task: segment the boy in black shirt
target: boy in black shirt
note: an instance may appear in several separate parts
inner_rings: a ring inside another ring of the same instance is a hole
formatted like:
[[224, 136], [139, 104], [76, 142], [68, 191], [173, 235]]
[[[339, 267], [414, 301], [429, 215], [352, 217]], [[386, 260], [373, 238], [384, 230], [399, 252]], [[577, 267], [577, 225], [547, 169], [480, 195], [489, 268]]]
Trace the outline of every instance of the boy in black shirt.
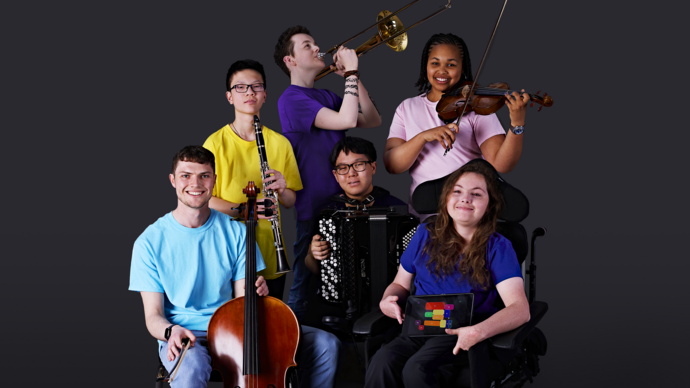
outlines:
[[312, 239], [309, 251], [305, 259], [306, 266], [314, 273], [319, 273], [320, 269], [319, 261], [327, 258], [330, 251], [328, 242], [320, 241], [322, 237], [318, 233], [318, 221], [321, 211], [325, 209], [333, 209], [342, 210], [348, 207], [375, 207], [406, 206], [405, 202], [393, 196], [386, 190], [373, 185], [373, 176], [376, 171], [376, 150], [372, 143], [364, 139], [353, 137], [346, 137], [338, 142], [334, 147], [329, 158], [333, 171], [334, 178], [338, 181], [342, 191], [329, 197], [327, 201], [315, 208], [312, 223]]

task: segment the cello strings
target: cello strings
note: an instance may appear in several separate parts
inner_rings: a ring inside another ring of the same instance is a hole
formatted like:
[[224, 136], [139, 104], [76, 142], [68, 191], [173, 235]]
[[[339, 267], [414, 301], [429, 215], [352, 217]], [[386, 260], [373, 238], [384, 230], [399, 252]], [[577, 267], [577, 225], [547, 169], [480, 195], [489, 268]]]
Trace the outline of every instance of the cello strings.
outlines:
[[[249, 316], [245, 318], [249, 320], [250, 340], [249, 347], [251, 368], [249, 378], [250, 386], [257, 386], [259, 369], [259, 362], [257, 330], [257, 296], [254, 287], [256, 275], [256, 245], [255, 241], [256, 235], [256, 221], [253, 216], [249, 222], [248, 232], [250, 235], [249, 241], [251, 242], [249, 263], [244, 263], [249, 266], [248, 271], [249, 275], [245, 282], [245, 295], [250, 306]], [[253, 211], [256, 212], [256, 201], [254, 198], [252, 205]]]
[[[249, 349], [251, 370], [250, 368], [250, 381], [253, 380], [254, 375], [256, 372], [255, 352], [254, 313], [255, 303], [253, 289], [251, 283], [255, 269], [255, 263], [256, 256], [254, 240], [255, 238], [255, 222], [253, 218], [249, 221], [248, 232], [251, 236], [248, 240], [251, 246], [249, 248], [251, 252], [249, 262], [244, 264], [249, 266], [248, 272], [249, 276], [245, 283], [245, 296], [249, 304], [249, 316], [245, 318], [249, 321], [250, 341], [248, 345]], [[254, 203], [251, 204], [254, 208]]]

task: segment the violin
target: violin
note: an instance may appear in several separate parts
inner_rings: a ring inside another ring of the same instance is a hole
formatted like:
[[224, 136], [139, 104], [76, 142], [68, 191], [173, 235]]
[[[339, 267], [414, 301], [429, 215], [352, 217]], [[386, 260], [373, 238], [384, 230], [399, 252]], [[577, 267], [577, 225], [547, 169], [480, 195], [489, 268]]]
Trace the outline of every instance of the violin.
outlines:
[[[513, 94], [507, 83], [495, 83], [491, 84], [487, 87], [476, 86], [470, 95], [473, 82], [467, 81], [454, 88], [448, 92], [444, 93], [436, 108], [439, 118], [447, 124], [457, 119], [462, 112], [468, 113], [472, 111], [480, 115], [488, 115], [496, 112], [505, 105], [505, 93]], [[539, 112], [544, 106], [549, 107], [553, 105], [553, 99], [546, 93], [542, 96], [539, 95], [540, 91], [535, 94], [527, 93], [532, 101], [531, 108], [536, 103], [541, 105], [538, 110]], [[517, 92], [521, 95], [527, 92]]]
[[[300, 326], [292, 310], [279, 299], [269, 296], [259, 297], [253, 288], [257, 277], [256, 266], [256, 228], [258, 221], [258, 214], [256, 197], [260, 190], [252, 181], [242, 190], [247, 196], [247, 202], [239, 207], [240, 213], [244, 218], [247, 231], [245, 270], [245, 296], [236, 298], [227, 302], [217, 309], [210, 320], [208, 330], [208, 346], [212, 359], [212, 367], [221, 373], [224, 388], [245, 387], [265, 387], [284, 388], [288, 369], [296, 366], [295, 357], [300, 336]], [[271, 213], [272, 209], [266, 209], [264, 213]]]

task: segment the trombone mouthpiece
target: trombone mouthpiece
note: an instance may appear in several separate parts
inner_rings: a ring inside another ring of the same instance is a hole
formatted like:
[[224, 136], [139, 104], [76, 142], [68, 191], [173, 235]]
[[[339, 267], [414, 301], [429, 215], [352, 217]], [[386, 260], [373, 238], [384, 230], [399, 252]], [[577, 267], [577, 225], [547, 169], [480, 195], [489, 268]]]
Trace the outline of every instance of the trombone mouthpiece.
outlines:
[[321, 53], [321, 52], [317, 54], [318, 58], [320, 59], [324, 59], [324, 58], [326, 54], [327, 53]]

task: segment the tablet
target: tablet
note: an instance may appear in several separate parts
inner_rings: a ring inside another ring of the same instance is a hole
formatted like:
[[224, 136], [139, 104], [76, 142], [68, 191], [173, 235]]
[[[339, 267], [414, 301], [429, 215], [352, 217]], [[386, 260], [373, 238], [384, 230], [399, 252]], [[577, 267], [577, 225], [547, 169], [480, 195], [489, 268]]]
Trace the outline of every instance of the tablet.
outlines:
[[454, 329], [471, 325], [471, 321], [473, 309], [474, 294], [470, 293], [465, 293], [461, 294], [425, 295], [417, 295], [408, 297], [405, 312], [405, 316], [402, 333], [411, 337], [447, 335], [445, 329]]

